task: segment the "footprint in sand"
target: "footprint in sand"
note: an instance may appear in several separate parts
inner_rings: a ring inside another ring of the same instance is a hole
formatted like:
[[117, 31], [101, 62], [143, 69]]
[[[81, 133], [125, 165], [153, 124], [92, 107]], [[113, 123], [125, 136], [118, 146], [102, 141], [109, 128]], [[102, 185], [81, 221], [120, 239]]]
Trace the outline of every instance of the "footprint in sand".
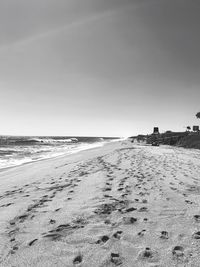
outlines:
[[39, 239], [35, 239], [33, 240], [27, 244], [30, 246], [31, 246]]
[[15, 223], [15, 220], [11, 220], [13, 221], [10, 221], [10, 225], [15, 225], [16, 221]]
[[7, 204], [1, 205], [0, 207], [7, 207], [15, 203], [9, 203]]
[[193, 238], [196, 239], [200, 239], [200, 231], [199, 231], [197, 233], [196, 231], [193, 235]]
[[72, 190], [70, 190], [69, 193], [74, 193], [74, 191]]
[[185, 202], [189, 204], [193, 204], [193, 202], [189, 200], [185, 200]]
[[22, 223], [28, 218], [29, 214], [23, 214], [25, 215], [18, 216], [17, 219], [19, 222], [20, 223]]
[[82, 255], [79, 255], [75, 257], [73, 261], [73, 263], [74, 265], [79, 264], [81, 263], [83, 259]]
[[16, 251], [17, 250], [19, 249], [18, 246], [13, 246], [11, 251], [9, 252], [12, 254], [14, 254]]
[[144, 258], [148, 258], [153, 257], [153, 253], [149, 247], [146, 247], [144, 253], [143, 251], [143, 256]]
[[179, 258], [179, 257], [183, 257], [184, 255], [184, 248], [181, 246], [175, 246], [172, 251], [173, 256]]
[[123, 217], [123, 219], [122, 219], [124, 224], [132, 224], [136, 222], [137, 222], [137, 218], [131, 217]]
[[127, 209], [126, 208], [126, 212], [131, 212], [137, 210], [137, 208], [132, 207]]
[[138, 258], [142, 260], [145, 260], [151, 262], [157, 262], [159, 261], [158, 252], [148, 247], [146, 247], [144, 251], [143, 249], [143, 251], [139, 253], [139, 257]]
[[122, 238], [121, 237], [122, 232], [123, 233], [122, 231], [118, 231], [114, 233], [113, 236], [114, 237], [118, 239]]
[[103, 222], [106, 224], [111, 224], [111, 223], [110, 219], [107, 219]]
[[124, 190], [124, 188], [119, 188], [116, 190], [120, 191]]
[[110, 238], [106, 235], [102, 236], [96, 243], [97, 244], [106, 243], [109, 239]]
[[196, 222], [200, 222], [200, 215], [194, 215], [194, 218]]
[[104, 188], [103, 191], [111, 191], [112, 189], [108, 187], [109, 188]]
[[111, 253], [110, 260], [114, 265], [118, 266], [122, 264], [122, 260], [119, 254], [120, 253]]
[[143, 230], [142, 231], [138, 233], [138, 236], [142, 237], [142, 235], [143, 237], [146, 231], [145, 229]]
[[55, 212], [59, 211], [61, 208], [57, 208], [56, 210], [55, 208]]
[[162, 239], [168, 239], [169, 238], [168, 233], [167, 231], [162, 231], [160, 237]]
[[55, 233], [51, 233], [44, 235], [44, 238], [46, 238], [52, 241], [60, 240], [59, 239], [63, 236], [61, 234]]
[[138, 211], [140, 212], [144, 212], [148, 211], [147, 207], [141, 207]]

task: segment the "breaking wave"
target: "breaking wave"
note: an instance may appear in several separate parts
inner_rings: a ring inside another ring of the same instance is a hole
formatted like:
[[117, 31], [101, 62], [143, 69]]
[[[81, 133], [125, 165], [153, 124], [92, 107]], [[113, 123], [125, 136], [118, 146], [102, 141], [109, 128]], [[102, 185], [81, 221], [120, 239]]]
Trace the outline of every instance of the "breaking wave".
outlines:
[[107, 142], [113, 141], [113, 138], [91, 137], [22, 137], [0, 136], [0, 169], [21, 165], [25, 163], [56, 157], [76, 153], [80, 151], [90, 149], [96, 147], [103, 146]]

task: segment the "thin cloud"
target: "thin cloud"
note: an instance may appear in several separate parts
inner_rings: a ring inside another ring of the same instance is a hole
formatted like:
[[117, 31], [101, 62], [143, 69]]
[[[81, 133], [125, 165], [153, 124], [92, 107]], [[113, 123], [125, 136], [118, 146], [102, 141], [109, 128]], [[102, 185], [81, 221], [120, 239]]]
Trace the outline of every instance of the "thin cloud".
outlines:
[[78, 27], [80, 27], [88, 23], [94, 22], [113, 15], [126, 9], [132, 8], [137, 9], [135, 8], [140, 8], [144, 6], [151, 6], [156, 4], [158, 0], [153, 0], [150, 2], [146, 2], [146, 0], [144, 1], [137, 2], [131, 1], [130, 1], [126, 3], [125, 2], [123, 6], [114, 7], [113, 9], [105, 10], [104, 12], [98, 13], [82, 18], [76, 19], [76, 20], [69, 23], [63, 24], [57, 27], [53, 27], [52, 29], [31, 35], [32, 36], [27, 36], [14, 41], [8, 44], [4, 44], [0, 45], [0, 50], [7, 49], [8, 49], [15, 46], [21, 46], [26, 45], [34, 41], [39, 40], [45, 38], [49, 36], [58, 34], [68, 30], [70, 31]]

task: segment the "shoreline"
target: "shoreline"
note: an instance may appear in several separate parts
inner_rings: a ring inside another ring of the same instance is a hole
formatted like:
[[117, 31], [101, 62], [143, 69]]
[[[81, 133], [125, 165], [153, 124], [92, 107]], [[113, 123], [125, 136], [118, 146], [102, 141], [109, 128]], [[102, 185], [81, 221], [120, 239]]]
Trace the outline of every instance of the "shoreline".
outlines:
[[[93, 149], [104, 146], [105, 145], [108, 143], [114, 142], [113, 141], [110, 141], [106, 142], [98, 143], [99, 145], [93, 147], [85, 148], [81, 149], [76, 151], [77, 150], [72, 150], [71, 153], [64, 153], [60, 155], [47, 157], [48, 158], [42, 158], [34, 160], [33, 160], [19, 164], [18, 165], [10, 166], [2, 168], [0, 168], [0, 173], [9, 169], [22, 166], [24, 165], [33, 163], [46, 160], [60, 158], [60, 157], [64, 157], [72, 155], [78, 153], [82, 151], [84, 151], [88, 150]], [[114, 141], [115, 142], [119, 142], [122, 140], [117, 140], [119, 141]]]
[[[85, 158], [92, 157], [92, 156], [97, 154], [102, 151], [104, 155], [105, 151], [110, 150], [109, 147], [111, 147], [112, 148], [115, 144], [120, 146], [122, 141], [118, 141], [116, 142], [109, 142], [105, 144], [102, 146], [100, 146], [78, 151], [78, 152], [70, 154], [66, 154], [51, 158], [48, 158], [30, 162], [25, 163], [20, 165], [9, 167], [5, 169], [0, 169], [0, 193], [1, 191], [1, 186], [3, 182], [4, 179], [9, 180], [11, 175], [12, 176], [17, 177], [22, 173], [22, 177], [25, 178], [25, 174], [27, 175], [27, 179], [25, 180], [28, 180], [30, 175], [30, 169], [31, 169], [33, 173], [40, 173], [40, 167], [42, 170], [42, 176], [43, 174], [43, 170], [48, 172], [49, 166], [52, 168], [52, 166], [57, 166], [57, 164], [62, 165], [63, 162], [69, 164], [73, 164]], [[12, 182], [17, 184], [17, 181], [11, 180]]]

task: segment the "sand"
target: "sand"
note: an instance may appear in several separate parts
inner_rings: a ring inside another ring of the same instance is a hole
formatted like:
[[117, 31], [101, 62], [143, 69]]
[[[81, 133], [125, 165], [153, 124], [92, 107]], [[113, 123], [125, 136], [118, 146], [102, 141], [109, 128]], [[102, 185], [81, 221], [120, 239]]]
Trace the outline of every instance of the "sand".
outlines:
[[155, 147], [133, 144], [127, 141], [108, 144], [101, 148], [84, 151], [73, 155], [41, 161], [5, 170], [0, 172], [0, 266], [12, 267], [35, 266], [88, 267], [121, 266], [139, 267], [146, 266], [183, 266], [200, 267], [200, 151], [166, 146]]

